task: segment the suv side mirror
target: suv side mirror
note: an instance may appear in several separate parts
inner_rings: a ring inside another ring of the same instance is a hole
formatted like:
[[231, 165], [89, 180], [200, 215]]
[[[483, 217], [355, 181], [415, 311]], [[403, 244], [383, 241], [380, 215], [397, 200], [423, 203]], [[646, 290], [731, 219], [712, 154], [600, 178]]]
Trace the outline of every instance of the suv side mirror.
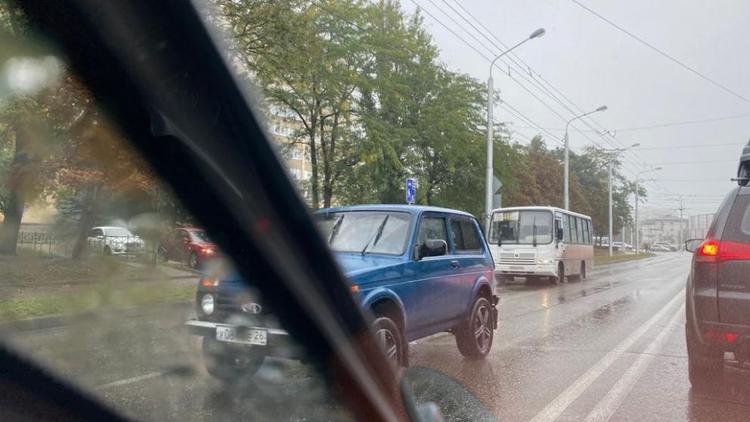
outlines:
[[445, 240], [439, 239], [427, 239], [422, 245], [418, 246], [417, 253], [417, 260], [420, 260], [425, 257], [447, 255], [447, 244]]
[[695, 252], [704, 240], [702, 239], [690, 239], [685, 242], [684, 246], [686, 251], [691, 252]]

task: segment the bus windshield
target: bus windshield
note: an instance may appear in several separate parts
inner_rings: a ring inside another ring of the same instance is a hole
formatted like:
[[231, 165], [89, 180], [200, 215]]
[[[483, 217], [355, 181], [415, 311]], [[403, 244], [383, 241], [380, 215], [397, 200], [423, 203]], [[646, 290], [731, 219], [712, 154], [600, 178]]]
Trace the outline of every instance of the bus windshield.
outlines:
[[499, 211], [494, 213], [492, 219], [490, 238], [490, 243], [511, 244], [547, 244], [551, 242], [553, 238], [552, 225], [552, 213], [549, 211], [535, 210], [517, 210], [513, 211]]

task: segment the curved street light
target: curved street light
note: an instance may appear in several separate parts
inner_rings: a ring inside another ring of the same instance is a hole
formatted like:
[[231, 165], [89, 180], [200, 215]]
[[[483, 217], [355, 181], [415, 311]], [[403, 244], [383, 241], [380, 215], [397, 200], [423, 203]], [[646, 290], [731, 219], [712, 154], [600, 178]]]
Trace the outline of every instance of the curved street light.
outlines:
[[546, 32], [544, 28], [539, 28], [533, 32], [525, 39], [496, 56], [490, 63], [487, 96], [487, 128], [486, 151], [486, 174], [485, 205], [485, 216], [484, 220], [486, 233], [489, 234], [489, 229], [491, 216], [493, 205], [493, 163], [493, 124], [494, 90], [492, 72], [497, 60], [531, 39], [542, 37]]
[[563, 195], [564, 209], [569, 211], [569, 138], [568, 131], [570, 124], [574, 121], [582, 118], [594, 113], [606, 111], [608, 106], [602, 105], [594, 110], [586, 113], [581, 114], [572, 118], [566, 123], [564, 141], [564, 190]]

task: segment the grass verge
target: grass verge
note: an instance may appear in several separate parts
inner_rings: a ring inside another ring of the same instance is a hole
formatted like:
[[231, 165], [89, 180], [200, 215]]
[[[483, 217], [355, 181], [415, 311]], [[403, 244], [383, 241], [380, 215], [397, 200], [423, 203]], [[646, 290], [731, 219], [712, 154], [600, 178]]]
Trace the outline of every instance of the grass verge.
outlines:
[[601, 254], [595, 253], [594, 260], [594, 265], [604, 265], [614, 263], [624, 262], [637, 260], [652, 257], [654, 256], [654, 254], [648, 253], [640, 253], [636, 254], [632, 253], [616, 253], [612, 256], [609, 256], [607, 252]]
[[174, 302], [189, 301], [194, 297], [196, 289], [194, 285], [161, 284], [151, 282], [116, 286], [112, 284], [98, 285], [84, 289], [77, 289], [73, 292], [45, 295], [22, 297], [0, 300], [0, 321], [11, 321], [51, 315], [67, 314], [71, 315], [93, 311], [106, 308], [127, 308]]

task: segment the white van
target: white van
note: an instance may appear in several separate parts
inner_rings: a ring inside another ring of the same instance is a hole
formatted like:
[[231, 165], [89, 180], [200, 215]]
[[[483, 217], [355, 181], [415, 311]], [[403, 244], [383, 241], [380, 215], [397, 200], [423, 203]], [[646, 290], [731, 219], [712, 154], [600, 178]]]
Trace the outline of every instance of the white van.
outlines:
[[569, 277], [584, 279], [593, 266], [593, 234], [591, 217], [550, 206], [527, 206], [521, 207], [500, 208], [493, 211], [488, 239], [496, 267], [495, 273], [498, 278], [520, 276], [529, 278], [546, 278], [553, 284], [559, 284]]

